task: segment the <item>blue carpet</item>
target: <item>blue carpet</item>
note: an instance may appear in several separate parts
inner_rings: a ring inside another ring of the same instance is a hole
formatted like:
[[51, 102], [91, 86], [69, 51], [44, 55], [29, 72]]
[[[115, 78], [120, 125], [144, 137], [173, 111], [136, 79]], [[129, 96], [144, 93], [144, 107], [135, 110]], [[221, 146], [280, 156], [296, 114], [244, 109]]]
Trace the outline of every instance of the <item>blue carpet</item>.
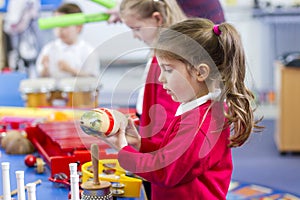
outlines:
[[236, 181], [232, 181], [231, 183], [229, 192], [227, 196], [227, 200], [300, 200], [300, 196], [276, 189], [265, 186], [254, 184], [244, 183]]
[[300, 154], [293, 154], [281, 155], [277, 149], [274, 140], [274, 135], [276, 128], [276, 121], [272, 120], [264, 120], [261, 125], [265, 127], [264, 131], [260, 133], [254, 133], [246, 144], [239, 148], [233, 149], [233, 160], [234, 164], [233, 177], [232, 175], [233, 180], [238, 180], [243, 182], [266, 186], [294, 194], [300, 196]]

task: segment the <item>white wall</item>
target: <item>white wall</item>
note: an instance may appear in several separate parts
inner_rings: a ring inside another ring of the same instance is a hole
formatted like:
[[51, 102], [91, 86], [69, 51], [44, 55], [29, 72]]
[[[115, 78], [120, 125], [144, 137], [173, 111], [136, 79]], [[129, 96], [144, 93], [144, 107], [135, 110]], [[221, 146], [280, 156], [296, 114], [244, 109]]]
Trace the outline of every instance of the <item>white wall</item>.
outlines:
[[261, 22], [257, 20], [252, 18], [252, 10], [250, 6], [249, 7], [245, 6], [239, 7], [224, 7], [226, 21], [234, 25], [239, 32], [241, 36], [245, 51], [247, 60], [247, 71], [246, 82], [248, 86], [253, 89], [257, 89], [258, 90], [263, 89], [264, 85], [264, 80], [266, 80], [266, 74], [263, 69], [263, 62], [265, 54], [264, 53], [264, 48], [262, 48], [264, 42], [264, 38], [268, 35], [266, 31], [263, 31], [264, 27]]
[[[258, 90], [269, 90], [272, 84], [273, 74], [272, 66], [266, 61], [270, 58], [269, 49], [269, 28], [260, 20], [252, 18], [252, 8], [255, 0], [221, 0], [225, 13], [226, 21], [236, 26], [241, 35], [245, 49], [248, 62], [247, 77], [247, 84], [250, 88]], [[116, 24], [107, 24], [107, 22], [99, 22], [95, 23], [85, 24], [82, 36], [94, 46], [101, 50], [102, 59], [109, 60], [114, 59], [117, 55], [122, 53], [118, 52], [121, 47], [129, 46], [131, 51], [136, 48], [138, 50], [125, 56], [123, 60], [145, 60], [147, 53], [145, 50], [139, 51], [146, 46], [133, 37], [130, 30], [126, 25], [120, 23]], [[107, 9], [102, 6], [88, 0], [69, 0], [65, 2], [74, 2], [80, 5], [85, 13], [92, 13], [103, 12]], [[295, 0], [269, 0], [274, 5], [289, 5], [295, 2]], [[129, 37], [122, 37], [121, 34], [128, 36]], [[261, 0], [262, 5], [266, 0]]]
[[[121, 45], [130, 47], [132, 49], [146, 47], [143, 43], [137, 39], [133, 38], [131, 31], [126, 25], [121, 23], [113, 24], [109, 24], [106, 22], [95, 22], [93, 23], [85, 24], [82, 34], [82, 37], [90, 43], [96, 48], [100, 48], [101, 50], [101, 45], [104, 45], [106, 49], [105, 51], [101, 51], [102, 55], [101, 58], [106, 60], [110, 60], [116, 56], [115, 51], [119, 49]], [[73, 2], [78, 4], [82, 9], [84, 13], [94, 13], [105, 12], [106, 8], [98, 4], [91, 1], [85, 0], [68, 0], [64, 2]], [[142, 51], [137, 51], [126, 56], [127, 59], [131, 59], [144, 60], [148, 52]], [[120, 38], [122, 34], [128, 36], [121, 41], [116, 42], [114, 41], [115, 37]], [[111, 45], [106, 45], [107, 43], [111, 43]]]
[[[220, 0], [221, 4], [224, 6], [234, 6], [245, 7], [249, 7], [253, 6], [254, 0]], [[299, 4], [300, 1], [298, 0], [259, 0], [261, 6], [263, 6], [268, 2], [273, 6], [279, 6], [277, 5], [284, 6], [290, 6], [294, 4]]]

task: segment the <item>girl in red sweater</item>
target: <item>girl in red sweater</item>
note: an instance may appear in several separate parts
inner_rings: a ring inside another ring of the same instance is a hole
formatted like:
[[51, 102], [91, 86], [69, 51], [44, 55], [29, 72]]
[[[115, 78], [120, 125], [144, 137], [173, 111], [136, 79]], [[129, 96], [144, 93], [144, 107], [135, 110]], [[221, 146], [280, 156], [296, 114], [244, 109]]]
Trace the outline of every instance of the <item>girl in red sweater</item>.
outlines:
[[[180, 200], [184, 199], [195, 200], [221, 200], [226, 198], [232, 172], [231, 147], [241, 146], [248, 138], [253, 129], [260, 128], [255, 120], [252, 105], [254, 96], [244, 83], [246, 66], [244, 52], [239, 34], [233, 26], [227, 23], [216, 25], [206, 19], [189, 19], [174, 25], [160, 33], [155, 48], [155, 52], [161, 71], [159, 79], [164, 88], [174, 101], [180, 104], [162, 140], [158, 141], [148, 140], [140, 137], [132, 122], [126, 127], [122, 127], [117, 134], [104, 140], [119, 151], [118, 160], [122, 167], [140, 176], [152, 183], [152, 200]], [[140, 146], [148, 146], [148, 153], [140, 152]]]
[[[158, 79], [160, 73], [160, 69], [158, 65], [157, 60], [150, 48], [152, 47], [161, 28], [165, 28], [177, 22], [185, 20], [186, 17], [175, 0], [167, 0], [161, 1], [157, 0], [122, 0], [120, 7], [120, 15], [123, 23], [125, 23], [132, 31], [134, 37], [142, 41], [149, 46], [150, 52], [149, 61], [145, 70], [145, 85], [140, 89], [140, 93], [137, 105], [137, 112], [140, 117], [140, 127], [139, 132], [142, 137], [158, 142], [162, 139], [180, 103], [172, 101], [170, 96], [166, 93]], [[142, 145], [140, 149], [143, 152], [147, 152], [153, 150], [146, 146]]]

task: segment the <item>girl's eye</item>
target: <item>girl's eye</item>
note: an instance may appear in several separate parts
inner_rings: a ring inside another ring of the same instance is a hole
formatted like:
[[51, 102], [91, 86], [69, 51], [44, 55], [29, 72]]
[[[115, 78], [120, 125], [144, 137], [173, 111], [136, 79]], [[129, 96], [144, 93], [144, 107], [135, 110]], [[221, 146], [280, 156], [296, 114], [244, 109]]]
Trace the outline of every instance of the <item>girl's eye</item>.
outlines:
[[131, 29], [134, 31], [140, 31], [140, 28], [138, 27], [136, 27]]
[[170, 73], [174, 70], [170, 67], [166, 66], [165, 68], [164, 66], [164, 71]]

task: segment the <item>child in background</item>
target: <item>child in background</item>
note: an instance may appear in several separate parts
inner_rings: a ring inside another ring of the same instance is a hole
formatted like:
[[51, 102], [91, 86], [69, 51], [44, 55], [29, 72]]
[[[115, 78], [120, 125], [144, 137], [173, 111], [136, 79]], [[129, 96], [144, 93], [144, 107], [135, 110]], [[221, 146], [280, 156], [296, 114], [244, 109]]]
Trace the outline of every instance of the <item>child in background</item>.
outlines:
[[[63, 78], [79, 76], [93, 76], [97, 77], [100, 72], [100, 62], [97, 61], [95, 55], [91, 53], [93, 53], [93, 48], [86, 42], [79, 37], [82, 30], [82, 25], [77, 26], [59, 27], [55, 29], [55, 34], [58, 38], [44, 46], [38, 58], [36, 63], [38, 75], [42, 77]], [[79, 6], [73, 3], [67, 3], [61, 5], [54, 13], [56, 16], [66, 14], [77, 13], [81, 13], [82, 11]]]
[[[152, 200], [179, 200], [183, 199], [196, 200], [202, 199], [217, 200], [225, 200], [227, 194], [232, 172], [232, 161], [230, 148], [243, 145], [255, 128], [261, 129], [254, 118], [252, 105], [254, 97], [251, 91], [244, 84], [246, 66], [244, 51], [239, 34], [233, 26], [227, 23], [216, 25], [208, 19], [189, 19], [169, 27], [160, 34], [154, 51], [161, 69], [159, 80], [173, 100], [181, 103], [161, 142], [155, 143], [141, 139], [131, 120], [127, 127], [121, 127], [117, 134], [103, 140], [119, 151], [118, 158], [120, 165], [125, 169], [135, 173], [152, 183]], [[142, 145], [159, 146], [155, 151], [142, 154], [139, 150]], [[129, 146], [129, 142], [134, 146]]]
[[[145, 86], [141, 89], [137, 104], [137, 112], [140, 116], [140, 133], [143, 138], [150, 138], [153, 140], [161, 140], [171, 119], [174, 115], [179, 104], [171, 100], [171, 98], [163, 88], [161, 83], [158, 82], [160, 71], [156, 58], [151, 53], [151, 56], [145, 70], [146, 77]], [[167, 27], [177, 22], [182, 21], [187, 18], [174, 0], [154, 1], [156, 0], [122, 0], [120, 7], [120, 15], [122, 20], [128, 27], [132, 29], [134, 37], [141, 40], [151, 47], [157, 36], [161, 28]], [[145, 152], [151, 151], [154, 149], [144, 149], [143, 145], [140, 151]]]
[[[170, 96], [166, 92], [158, 81], [160, 70], [155, 57], [151, 53], [150, 58], [145, 69], [144, 75], [145, 81], [145, 86], [140, 89], [136, 109], [137, 107], [137, 113], [140, 117], [140, 123], [139, 132], [142, 137], [143, 138], [155, 141], [161, 141], [164, 136], [166, 130], [179, 105], [177, 102], [172, 101]], [[153, 0], [122, 0], [119, 12], [122, 20], [128, 27], [132, 29], [133, 35], [137, 39], [141, 40], [151, 47], [155, 40], [161, 28], [167, 27], [179, 21], [183, 21], [186, 17], [180, 8], [174, 0], [155, 1]], [[151, 199], [151, 188], [149, 183], [145, 181], [144, 186], [149, 200]], [[142, 144], [141, 152], [150, 152], [156, 148]]]

